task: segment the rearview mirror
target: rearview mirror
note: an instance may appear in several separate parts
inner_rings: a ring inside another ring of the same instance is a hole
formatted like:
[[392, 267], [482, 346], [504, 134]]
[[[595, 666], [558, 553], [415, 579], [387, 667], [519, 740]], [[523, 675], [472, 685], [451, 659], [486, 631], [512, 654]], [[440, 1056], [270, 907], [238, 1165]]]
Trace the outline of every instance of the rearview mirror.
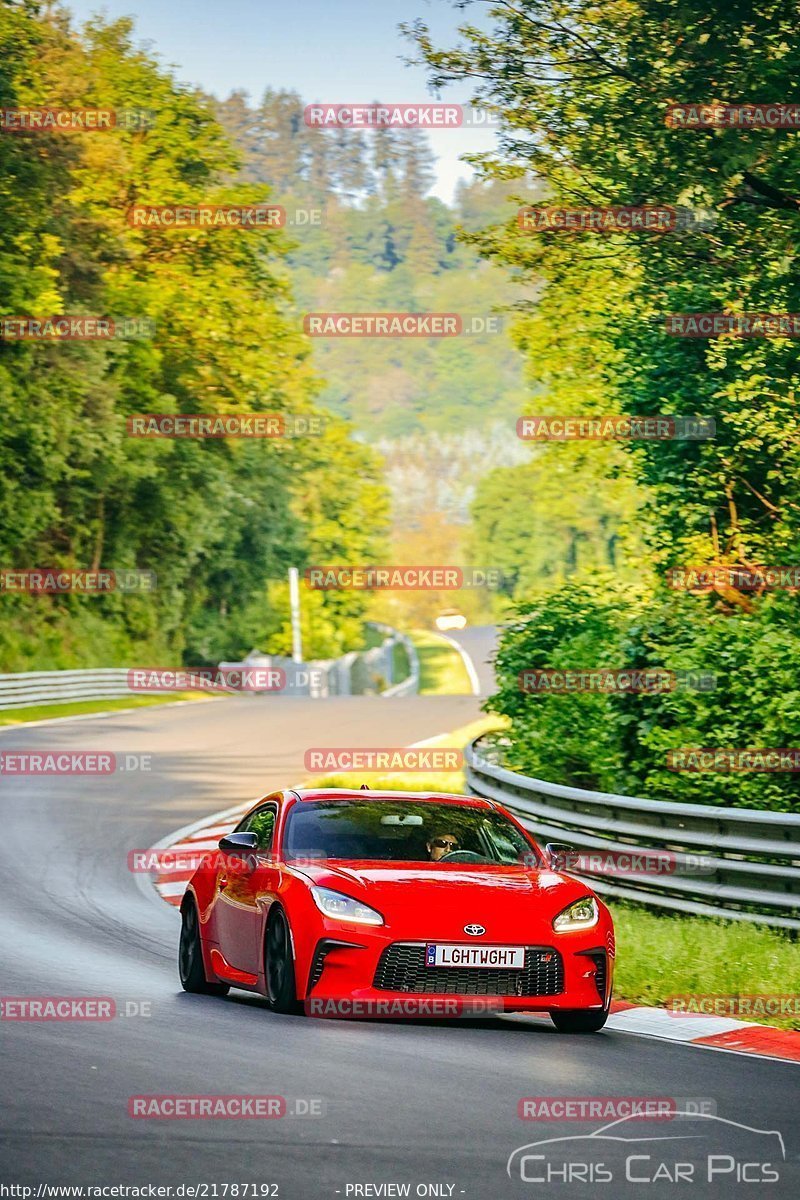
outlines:
[[545, 846], [545, 851], [552, 869], [558, 871], [576, 871], [580, 855], [578, 851], [569, 844], [557, 842], [548, 842]]
[[256, 848], [258, 843], [258, 838], [256, 834], [251, 832], [242, 832], [240, 833], [232, 833], [225, 836], [218, 842], [218, 847], [222, 852], [229, 853], [235, 853], [247, 850], [252, 850]]

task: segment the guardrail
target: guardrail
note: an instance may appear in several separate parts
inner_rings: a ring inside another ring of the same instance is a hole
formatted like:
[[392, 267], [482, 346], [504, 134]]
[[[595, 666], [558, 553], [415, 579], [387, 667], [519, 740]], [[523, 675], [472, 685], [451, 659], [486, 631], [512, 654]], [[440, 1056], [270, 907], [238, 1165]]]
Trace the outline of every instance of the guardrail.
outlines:
[[86, 700], [126, 698], [134, 694], [128, 686], [128, 670], [124, 668], [100, 668], [85, 670], [40, 671], [10, 674], [0, 674], [0, 709], [22, 708], [45, 704], [56, 704]]
[[566, 841], [585, 853], [606, 851], [606, 859], [639, 851], [668, 852], [675, 862], [668, 873], [614, 873], [611, 881], [606, 870], [580, 869], [598, 893], [663, 909], [751, 922], [800, 931], [800, 814], [755, 811], [639, 798], [584, 790], [524, 776], [501, 766], [502, 748], [479, 737], [466, 750], [466, 780], [470, 793], [503, 803], [540, 842]]
[[405, 648], [409, 663], [410, 673], [405, 679], [389, 687], [380, 694], [385, 698], [392, 698], [415, 694], [419, 691], [420, 679], [420, 664], [418, 654], [414, 645], [410, 638], [398, 631], [392, 630], [393, 640]]
[[[416, 693], [419, 686], [419, 660], [414, 646], [406, 636], [388, 627], [383, 627], [387, 634], [382, 645], [363, 652], [352, 652], [334, 660], [296, 664], [289, 659], [252, 653], [243, 663], [222, 663], [220, 667], [278, 667], [285, 670], [290, 694], [318, 698], [331, 695], [353, 694], [356, 673], [360, 676], [362, 684], [369, 685], [373, 678], [391, 682], [393, 675], [393, 647], [396, 642], [403, 643], [408, 654], [411, 673], [406, 679], [381, 691], [382, 696], [398, 696]], [[0, 710], [85, 701], [124, 699], [143, 694], [129, 686], [129, 669], [121, 667], [0, 674]], [[236, 690], [217, 685], [212, 689], [215, 694], [235, 694]]]

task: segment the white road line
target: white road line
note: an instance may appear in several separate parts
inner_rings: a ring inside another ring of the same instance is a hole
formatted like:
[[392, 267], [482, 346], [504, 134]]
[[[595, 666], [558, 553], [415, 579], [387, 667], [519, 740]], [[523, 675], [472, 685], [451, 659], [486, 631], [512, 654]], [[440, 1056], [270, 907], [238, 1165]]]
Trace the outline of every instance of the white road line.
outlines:
[[467, 672], [472, 690], [472, 694], [477, 696], [481, 695], [480, 685], [476, 669], [473, 660], [462, 646], [452, 638], [442, 633], [437, 633], [437, 636], [441, 638], [453, 647], [459, 654]]

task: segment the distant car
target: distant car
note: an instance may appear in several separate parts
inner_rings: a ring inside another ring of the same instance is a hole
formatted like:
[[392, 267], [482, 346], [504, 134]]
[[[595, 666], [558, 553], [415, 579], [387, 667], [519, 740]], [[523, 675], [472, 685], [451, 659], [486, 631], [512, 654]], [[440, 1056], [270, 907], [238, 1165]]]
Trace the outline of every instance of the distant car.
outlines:
[[319, 789], [276, 792], [259, 801], [195, 872], [183, 897], [179, 961], [181, 983], [186, 991], [223, 995], [233, 986], [264, 995], [275, 1012], [315, 1011], [314, 998], [369, 1001], [453, 997], [495, 997], [502, 1011], [548, 1012], [560, 1032], [593, 1032], [602, 1028], [609, 1012], [615, 945], [611, 916], [602, 901], [579, 879], [558, 870], [555, 850], [540, 847], [505, 809], [490, 800], [452, 795]]
[[449, 630], [460, 630], [467, 626], [467, 617], [455, 609], [446, 609], [435, 620], [436, 628], [443, 632]]

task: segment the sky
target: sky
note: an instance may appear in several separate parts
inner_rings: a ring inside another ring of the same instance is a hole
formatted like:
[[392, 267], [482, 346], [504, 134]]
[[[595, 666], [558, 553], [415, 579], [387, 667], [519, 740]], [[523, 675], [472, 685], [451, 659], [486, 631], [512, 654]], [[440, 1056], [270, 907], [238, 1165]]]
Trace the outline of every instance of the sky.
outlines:
[[[459, 23], [480, 24], [481, 4], [465, 11], [454, 9], [449, 0], [190, 0], [65, 0], [79, 22], [100, 11], [113, 18], [128, 15], [135, 17], [137, 40], [148, 44], [164, 63], [173, 65], [179, 78], [223, 98], [235, 89], [245, 89], [257, 100], [266, 88], [297, 90], [306, 101], [357, 102], [385, 101], [414, 103], [433, 100], [424, 68], [404, 66], [402, 58], [411, 54], [413, 48], [399, 35], [398, 23], [420, 17], [430, 25], [437, 45], [450, 46]], [[449, 201], [458, 178], [470, 178], [472, 168], [458, 160], [463, 153], [490, 150], [495, 142], [490, 130], [462, 128], [432, 131], [429, 138], [437, 160], [437, 180], [432, 193]], [[460, 85], [447, 89], [438, 99], [468, 104], [471, 90]]]

